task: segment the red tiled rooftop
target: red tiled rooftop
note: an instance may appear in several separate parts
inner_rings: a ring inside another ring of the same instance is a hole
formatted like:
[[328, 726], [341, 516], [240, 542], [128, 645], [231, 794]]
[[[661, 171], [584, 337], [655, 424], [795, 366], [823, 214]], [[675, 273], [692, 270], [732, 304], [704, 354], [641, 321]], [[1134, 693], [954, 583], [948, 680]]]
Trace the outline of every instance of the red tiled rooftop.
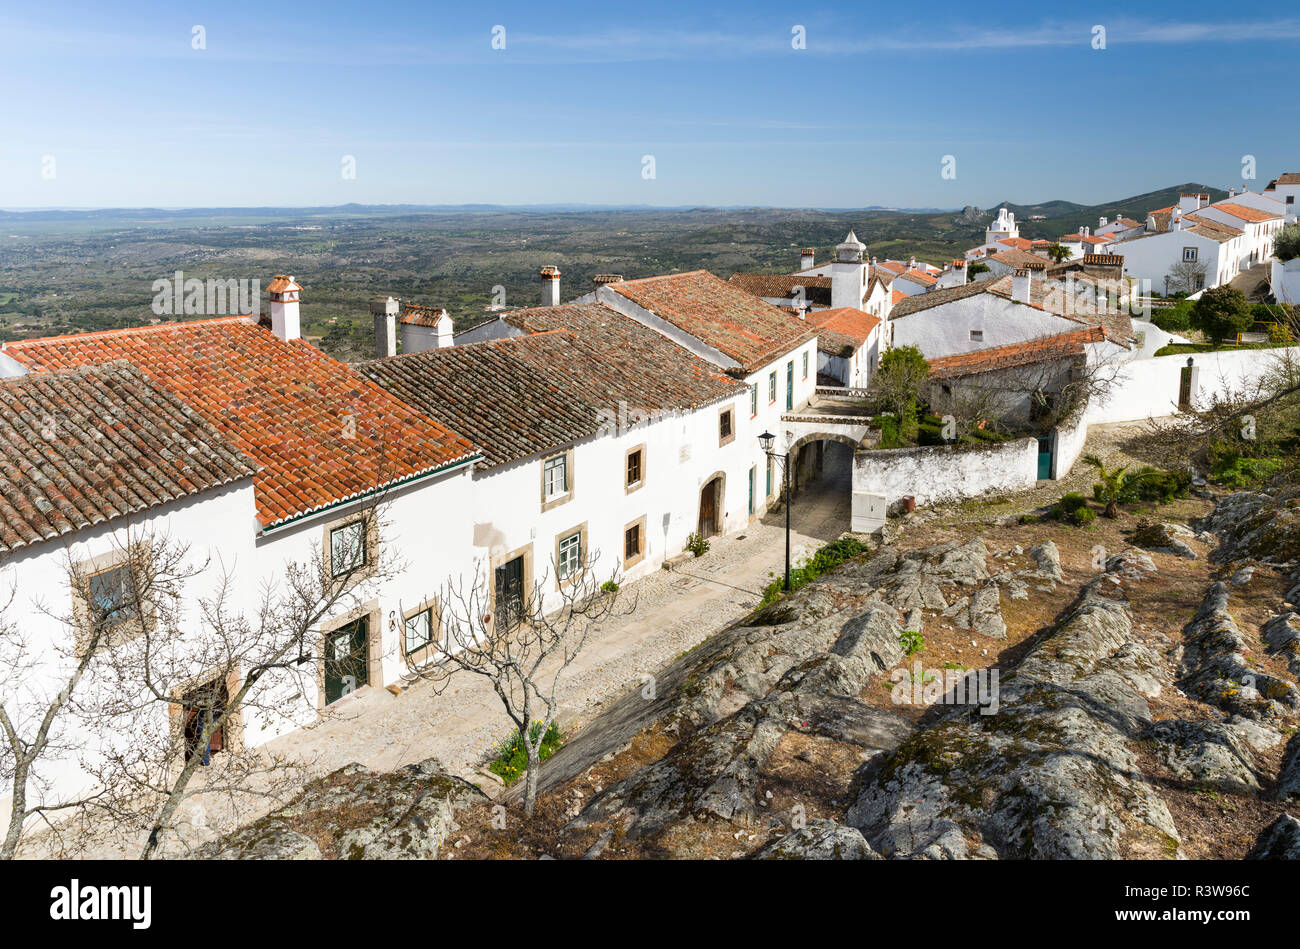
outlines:
[[478, 451], [470, 442], [385, 392], [382, 388], [301, 340], [284, 342], [246, 316], [214, 319], [9, 343], [5, 352], [33, 371], [55, 371], [125, 359], [155, 384], [194, 408], [224, 437], [261, 467], [254, 480], [258, 521], [265, 528], [475, 456]]
[[605, 287], [681, 329], [739, 363], [744, 371], [754, 371], [812, 337], [806, 326], [777, 307], [704, 270], [624, 281]]
[[1103, 327], [1095, 326], [1087, 329], [1011, 344], [942, 357], [929, 361], [931, 378], [942, 380], [1002, 369], [1013, 368], [1045, 360], [1081, 355], [1085, 344], [1106, 341], [1106, 336]]

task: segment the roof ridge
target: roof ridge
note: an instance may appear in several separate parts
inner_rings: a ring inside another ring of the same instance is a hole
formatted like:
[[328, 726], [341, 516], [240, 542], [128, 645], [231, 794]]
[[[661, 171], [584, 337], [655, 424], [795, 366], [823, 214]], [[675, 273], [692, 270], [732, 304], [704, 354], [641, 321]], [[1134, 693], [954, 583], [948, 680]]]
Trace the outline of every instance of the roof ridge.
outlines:
[[81, 339], [148, 333], [244, 320], [260, 320], [260, 315], [244, 314], [212, 317], [189, 321], [178, 321], [141, 326], [123, 327], [84, 332], [76, 332], [7, 342], [0, 345], [4, 348], [15, 347], [24, 347], [35, 344], [47, 344], [53, 341], [72, 338]]

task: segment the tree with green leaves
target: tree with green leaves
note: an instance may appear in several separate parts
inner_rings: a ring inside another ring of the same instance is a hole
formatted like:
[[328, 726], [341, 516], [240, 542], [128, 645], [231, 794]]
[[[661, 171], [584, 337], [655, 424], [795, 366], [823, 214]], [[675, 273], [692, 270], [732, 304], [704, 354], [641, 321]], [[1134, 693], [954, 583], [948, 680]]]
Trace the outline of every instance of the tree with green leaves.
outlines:
[[1084, 457], [1084, 462], [1098, 471], [1100, 499], [1105, 503], [1104, 516], [1114, 518], [1118, 516], [1121, 500], [1128, 496], [1144, 482], [1152, 478], [1152, 472], [1144, 471], [1130, 472], [1127, 465], [1110, 470], [1097, 454], [1089, 454]]
[[990, 269], [985, 263], [975, 262], [968, 265], [967, 270], [967, 282], [973, 282], [979, 274], [989, 272]]
[[1247, 330], [1255, 320], [1245, 296], [1241, 291], [1226, 285], [1207, 289], [1193, 306], [1189, 314], [1189, 320], [1191, 327], [1200, 331], [1217, 346], [1225, 339]]
[[918, 401], [929, 373], [928, 363], [924, 355], [915, 345], [890, 348], [882, 358], [880, 367], [871, 383], [872, 400], [897, 416], [899, 423], [899, 433], [902, 438], [910, 440], [916, 437], [919, 414]]
[[1286, 225], [1278, 233], [1274, 241], [1273, 255], [1280, 261], [1285, 262], [1300, 257], [1300, 220]]
[[1047, 253], [1055, 263], [1059, 263], [1073, 256], [1073, 252], [1067, 247], [1058, 242], [1055, 242], [1047, 248]]

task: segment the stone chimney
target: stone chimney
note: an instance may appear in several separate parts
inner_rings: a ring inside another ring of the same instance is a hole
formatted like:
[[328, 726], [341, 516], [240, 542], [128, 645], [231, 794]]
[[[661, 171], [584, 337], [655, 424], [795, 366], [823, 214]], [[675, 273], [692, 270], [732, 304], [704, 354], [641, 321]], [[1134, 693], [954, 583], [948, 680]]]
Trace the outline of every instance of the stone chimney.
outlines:
[[287, 341], [301, 338], [301, 329], [299, 309], [301, 289], [292, 275], [276, 274], [267, 288], [272, 331], [279, 339]]
[[800, 250], [800, 270], [805, 271], [811, 269], [815, 266], [814, 260], [815, 256], [815, 249], [806, 247]]
[[558, 306], [560, 301], [560, 279], [561, 273], [555, 265], [549, 265], [541, 268], [540, 272], [541, 284], [541, 300], [542, 306]]
[[397, 319], [400, 312], [400, 302], [397, 298], [387, 295], [379, 295], [372, 298], [369, 305], [374, 325], [376, 358], [387, 358], [397, 354]]
[[1031, 287], [1032, 283], [1031, 272], [1028, 268], [1020, 268], [1015, 271], [1012, 278], [1012, 290], [1011, 295], [1013, 300], [1023, 303], [1029, 303], [1031, 299]]

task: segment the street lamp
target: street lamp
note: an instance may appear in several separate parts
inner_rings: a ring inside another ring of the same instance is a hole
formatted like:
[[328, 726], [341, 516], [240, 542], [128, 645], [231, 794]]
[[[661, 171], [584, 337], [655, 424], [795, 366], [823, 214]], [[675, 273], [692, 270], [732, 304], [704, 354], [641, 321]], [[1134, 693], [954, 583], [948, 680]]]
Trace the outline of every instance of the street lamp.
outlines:
[[766, 431], [758, 437], [763, 452], [770, 458], [780, 459], [783, 469], [785, 488], [785, 517], [786, 523], [785, 546], [785, 565], [783, 591], [788, 593], [791, 589], [790, 574], [790, 533], [791, 529], [790, 514], [791, 497], [790, 486], [789, 455], [776, 453], [771, 450], [776, 436]]

